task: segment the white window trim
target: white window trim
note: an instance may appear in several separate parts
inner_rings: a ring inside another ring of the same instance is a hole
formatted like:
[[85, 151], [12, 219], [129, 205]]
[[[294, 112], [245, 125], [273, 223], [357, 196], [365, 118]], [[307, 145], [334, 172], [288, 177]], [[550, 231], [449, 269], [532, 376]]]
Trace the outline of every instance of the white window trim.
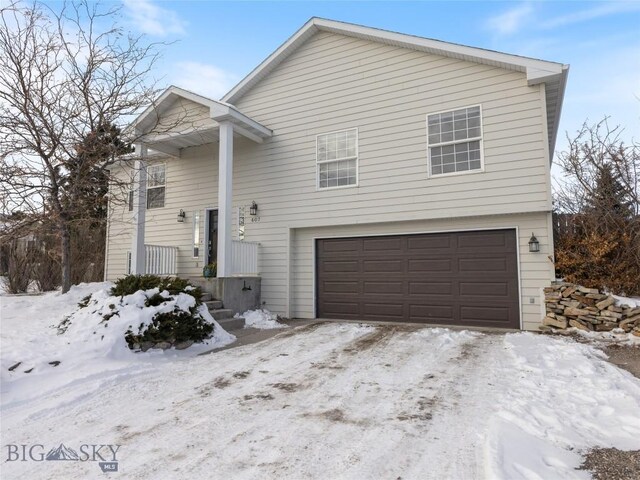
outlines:
[[[434, 112], [428, 112], [425, 118], [426, 132], [427, 178], [437, 178], [454, 176], [471, 174], [484, 173], [485, 169], [484, 158], [484, 147], [483, 143], [484, 135], [483, 109], [481, 104], [476, 104], [474, 105], [462, 106]], [[478, 107], [480, 111], [480, 136], [461, 140], [437, 143], [433, 145], [429, 145], [429, 131], [428, 116], [451, 112], [463, 109]], [[469, 170], [457, 172], [452, 172], [432, 175], [432, 170], [430, 152], [430, 148], [433, 146], [444, 146], [461, 143], [466, 143], [479, 140], [480, 144], [480, 169]]]
[[[166, 207], [167, 183], [167, 170], [165, 162], [156, 162], [158, 163], [153, 163], [147, 166], [147, 184], [146, 188], [147, 194], [145, 200], [145, 206], [147, 210], [150, 210], [164, 208]], [[152, 187], [149, 186], [149, 174], [148, 170], [152, 167], [156, 167], [157, 166], [164, 166], [164, 184]], [[148, 194], [149, 190], [157, 189], [158, 188], [164, 188], [165, 192], [163, 202], [163, 207], [153, 207], [149, 208], [148, 203]]]
[[[357, 126], [352, 128], [349, 128], [320, 133], [316, 135], [315, 142], [315, 153], [314, 155], [316, 159], [316, 191], [323, 191], [334, 190], [358, 187], [359, 185], [359, 130]], [[334, 134], [344, 132], [348, 132], [351, 131], [356, 131], [356, 155], [342, 158], [318, 161], [317, 155], [318, 149], [318, 138], [321, 136]], [[356, 180], [354, 184], [329, 187], [319, 187], [320, 180], [319, 175], [319, 165], [333, 162], [351, 160], [356, 159]]]

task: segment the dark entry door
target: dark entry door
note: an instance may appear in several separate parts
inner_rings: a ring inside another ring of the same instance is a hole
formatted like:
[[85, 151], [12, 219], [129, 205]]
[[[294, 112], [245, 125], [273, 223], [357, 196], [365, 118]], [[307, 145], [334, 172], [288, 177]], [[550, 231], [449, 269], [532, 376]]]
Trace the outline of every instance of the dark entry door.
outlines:
[[207, 259], [207, 263], [212, 263], [217, 261], [218, 227], [218, 209], [214, 210], [208, 210], [207, 216], [208, 234]]
[[494, 230], [431, 234], [325, 239], [316, 242], [317, 291], [317, 316], [323, 318], [410, 322], [451, 325], [519, 328], [519, 305], [516, 230]]

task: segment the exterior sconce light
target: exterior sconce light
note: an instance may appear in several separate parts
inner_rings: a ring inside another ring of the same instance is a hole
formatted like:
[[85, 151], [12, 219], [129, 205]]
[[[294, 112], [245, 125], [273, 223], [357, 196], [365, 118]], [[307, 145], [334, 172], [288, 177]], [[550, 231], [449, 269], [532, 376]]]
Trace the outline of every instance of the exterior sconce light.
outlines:
[[250, 207], [250, 215], [252, 216], [257, 216], [258, 206], [255, 201], [253, 201]]
[[179, 223], [183, 223], [184, 222], [186, 217], [186, 213], [184, 212], [181, 208], [177, 216], [177, 220]]
[[532, 235], [528, 243], [530, 252], [536, 253], [540, 251], [540, 244], [538, 240], [532, 232]]

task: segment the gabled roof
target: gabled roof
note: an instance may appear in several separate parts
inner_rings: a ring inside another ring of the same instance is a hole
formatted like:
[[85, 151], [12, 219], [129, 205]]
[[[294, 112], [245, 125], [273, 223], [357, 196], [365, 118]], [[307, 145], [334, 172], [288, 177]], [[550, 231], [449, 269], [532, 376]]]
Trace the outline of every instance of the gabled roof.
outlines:
[[[241, 112], [234, 106], [224, 102], [215, 100], [175, 86], [170, 86], [129, 125], [128, 129], [134, 129], [139, 140], [153, 150], [169, 156], [180, 157], [181, 149], [213, 142], [219, 140], [219, 132], [220, 122], [229, 122], [233, 125], [235, 133], [259, 143], [273, 134], [270, 130]], [[208, 110], [208, 114], [204, 121], [195, 122], [196, 118], [190, 118], [188, 114], [185, 119], [176, 119], [177, 125], [169, 125], [165, 131], [159, 120], [165, 112], [171, 108], [178, 99], [185, 99]]]
[[325, 31], [434, 54], [526, 73], [529, 85], [545, 83], [548, 129], [550, 152], [554, 149], [561, 108], [569, 67], [563, 64], [452, 43], [331, 20], [313, 17], [292, 36], [268, 57], [222, 98], [223, 102], [234, 103], [272, 71], [318, 31]]
[[203, 106], [209, 109], [209, 117], [216, 122], [228, 121], [234, 124], [235, 128], [242, 134], [258, 142], [262, 139], [270, 137], [272, 132], [267, 128], [241, 112], [235, 107], [228, 103], [206, 97], [182, 88], [171, 85], [150, 105], [130, 125], [140, 133], [144, 133], [155, 126], [158, 118], [171, 107], [177, 99], [182, 98]]

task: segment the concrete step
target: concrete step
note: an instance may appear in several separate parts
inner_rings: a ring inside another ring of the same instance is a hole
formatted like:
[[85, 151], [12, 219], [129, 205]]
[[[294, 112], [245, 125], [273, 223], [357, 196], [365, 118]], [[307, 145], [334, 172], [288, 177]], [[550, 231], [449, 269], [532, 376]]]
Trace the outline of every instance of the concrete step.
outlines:
[[213, 309], [215, 310], [210, 310], [210, 312], [214, 319], [218, 321], [223, 320], [230, 318], [234, 318], [233, 317], [234, 314], [232, 310], [228, 309]]
[[239, 330], [244, 328], [245, 324], [245, 319], [242, 317], [235, 318], [231, 317], [232, 318], [227, 318], [217, 321], [223, 329], [227, 331]]
[[216, 300], [210, 300], [204, 302], [207, 307], [210, 311], [214, 310], [218, 310], [223, 308], [223, 304], [222, 301]]
[[213, 298], [211, 294], [212, 293], [205, 292], [203, 294], [202, 292], [201, 301], [203, 302], [207, 302], [212, 300]]

